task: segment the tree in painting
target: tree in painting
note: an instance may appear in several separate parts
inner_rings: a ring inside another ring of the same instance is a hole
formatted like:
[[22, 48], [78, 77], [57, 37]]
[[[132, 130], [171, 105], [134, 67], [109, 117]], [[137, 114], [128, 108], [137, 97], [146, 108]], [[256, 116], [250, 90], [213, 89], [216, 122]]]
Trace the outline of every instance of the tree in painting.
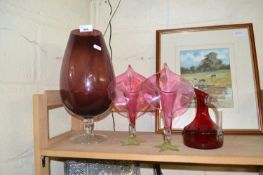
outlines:
[[183, 74], [185, 73], [189, 73], [206, 72], [210, 72], [219, 70], [230, 69], [230, 65], [228, 64], [223, 64], [222, 60], [218, 59], [217, 54], [218, 56], [218, 54], [214, 52], [211, 52], [206, 55], [205, 55], [204, 59], [201, 60], [199, 65], [197, 66], [192, 66], [188, 68], [186, 67], [181, 67], [181, 71]]

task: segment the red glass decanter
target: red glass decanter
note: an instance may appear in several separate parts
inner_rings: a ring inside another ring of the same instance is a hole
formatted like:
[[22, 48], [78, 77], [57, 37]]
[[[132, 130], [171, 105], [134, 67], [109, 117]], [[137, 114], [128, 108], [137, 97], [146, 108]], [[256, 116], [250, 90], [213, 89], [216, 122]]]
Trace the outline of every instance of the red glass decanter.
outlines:
[[183, 133], [184, 144], [187, 146], [200, 149], [212, 149], [221, 147], [223, 144], [223, 134], [221, 124], [221, 115], [220, 111], [216, 117], [216, 123], [212, 120], [209, 114], [208, 107], [209, 99], [210, 96], [206, 93], [200, 90], [195, 88], [194, 90], [196, 95], [196, 99], [197, 109], [195, 119], [189, 124], [184, 128]]

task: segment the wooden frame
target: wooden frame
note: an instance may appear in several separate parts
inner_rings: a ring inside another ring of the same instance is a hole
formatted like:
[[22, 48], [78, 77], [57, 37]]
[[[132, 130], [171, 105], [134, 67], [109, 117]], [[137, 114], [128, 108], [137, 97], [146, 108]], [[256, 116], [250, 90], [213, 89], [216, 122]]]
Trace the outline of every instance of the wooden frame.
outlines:
[[[262, 107], [260, 92], [259, 76], [253, 31], [253, 27], [251, 23], [239, 24], [199, 27], [172, 29], [156, 30], [156, 72], [160, 71], [163, 63], [166, 62], [170, 68], [177, 73], [181, 74], [184, 62], [183, 57], [184, 53], [198, 52], [200, 53], [210, 49], [214, 51], [227, 50], [228, 54], [229, 75], [232, 99], [231, 105], [222, 107], [223, 113], [223, 125], [224, 133], [229, 134], [262, 134], [262, 128], [263, 120], [261, 107]], [[186, 115], [192, 116], [191, 119], [183, 119], [184, 121], [173, 128], [173, 132], [181, 132], [184, 126], [191, 122], [195, 115], [193, 107]], [[162, 122], [160, 118], [159, 112], [156, 112], [156, 132], [159, 133], [162, 131]], [[191, 73], [191, 77], [198, 74]], [[189, 62], [194, 65], [194, 60]], [[234, 124], [238, 122], [238, 126]], [[189, 63], [186, 60], [185, 63]], [[180, 117], [184, 118], [188, 117]]]

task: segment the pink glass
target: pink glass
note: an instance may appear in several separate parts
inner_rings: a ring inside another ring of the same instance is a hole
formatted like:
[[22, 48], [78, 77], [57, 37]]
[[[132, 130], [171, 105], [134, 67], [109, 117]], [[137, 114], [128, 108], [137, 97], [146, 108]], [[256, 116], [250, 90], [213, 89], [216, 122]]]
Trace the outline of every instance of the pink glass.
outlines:
[[141, 83], [145, 81], [145, 77], [144, 77], [133, 70], [131, 66], [129, 65], [127, 70], [122, 74], [121, 74], [115, 78], [115, 95], [113, 99], [112, 97], [114, 107], [120, 114], [129, 119], [129, 136], [127, 141], [122, 143], [125, 145], [139, 145], [140, 143], [141, 142], [136, 139], [136, 119], [142, 115], [148, 107], [149, 106], [145, 101], [141, 93], [140, 94], [140, 89]]
[[164, 64], [164, 68], [158, 73], [152, 76], [145, 81], [142, 86], [142, 90], [145, 100], [153, 107], [160, 110], [163, 119], [164, 129], [164, 143], [160, 146], [160, 150], [162, 151], [170, 149], [171, 150], [178, 150], [177, 146], [171, 144], [171, 138], [172, 122], [173, 118], [177, 117], [183, 114], [187, 109], [187, 108], [191, 102], [194, 93], [192, 85], [187, 81], [180, 76], [173, 72], [168, 68], [167, 64]]
[[98, 115], [106, 111], [110, 107], [112, 102], [108, 93], [109, 84], [114, 78], [114, 73], [111, 61], [104, 40], [100, 31], [94, 30], [91, 32], [80, 32], [78, 29], [71, 31], [65, 52], [60, 73], [60, 93], [63, 104], [68, 111], [83, 118], [84, 126], [86, 132], [80, 134], [71, 140], [75, 143], [93, 143], [103, 141], [106, 137], [102, 135], [94, 134], [93, 129], [94, 127], [93, 118]]
[[221, 121], [222, 123], [221, 117], [222, 117], [220, 112], [218, 113], [216, 123], [212, 120], [209, 114], [208, 107], [209, 102], [210, 104], [210, 99], [208, 94], [198, 89], [193, 89], [195, 90], [197, 107], [196, 116], [194, 120], [188, 125], [184, 128], [183, 132], [184, 144], [190, 147], [201, 149], [212, 149], [221, 147], [223, 144], [223, 137], [222, 126]]

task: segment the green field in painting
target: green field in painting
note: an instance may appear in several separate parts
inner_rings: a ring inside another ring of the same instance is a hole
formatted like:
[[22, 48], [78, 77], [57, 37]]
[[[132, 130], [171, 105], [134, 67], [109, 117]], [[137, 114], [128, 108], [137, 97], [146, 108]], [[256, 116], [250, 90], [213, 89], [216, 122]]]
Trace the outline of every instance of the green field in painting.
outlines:
[[[205, 72], [189, 74], [182, 74], [182, 76], [194, 85], [194, 82], [195, 84], [197, 79], [197, 81], [202, 79], [206, 80], [206, 84], [209, 85], [219, 86], [222, 87], [227, 87], [231, 88], [232, 85], [231, 76], [230, 70], [220, 70], [216, 71], [210, 72]], [[216, 76], [213, 76], [214, 75]]]
[[230, 70], [217, 70], [219, 71], [206, 72], [194, 73], [182, 74], [182, 76], [190, 82], [196, 87], [198, 87], [217, 99], [219, 103], [219, 107], [226, 108], [234, 107], [233, 106], [233, 96], [232, 87], [231, 74]]

